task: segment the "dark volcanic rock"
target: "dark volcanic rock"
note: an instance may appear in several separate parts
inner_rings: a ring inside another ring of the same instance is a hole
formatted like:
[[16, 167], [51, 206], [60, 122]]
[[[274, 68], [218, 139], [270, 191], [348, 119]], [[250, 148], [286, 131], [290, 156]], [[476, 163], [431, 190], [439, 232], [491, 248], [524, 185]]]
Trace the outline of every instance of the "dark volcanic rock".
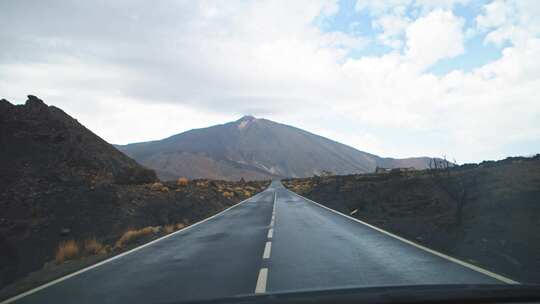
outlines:
[[[268, 184], [261, 182], [248, 182], [242, 185], [217, 181], [187, 181], [179, 185], [173, 182], [164, 185], [158, 182], [154, 172], [141, 166], [90, 131], [60, 109], [46, 104], [35, 96], [29, 96], [25, 105], [13, 105], [4, 99], [0, 100], [0, 285], [0, 298], [8, 296], [6, 289], [20, 292], [41, 282], [32, 278], [30, 283], [20, 283], [29, 272], [43, 272], [50, 280], [66, 273], [51, 271], [56, 249], [62, 241], [73, 240], [82, 247], [86, 240], [95, 238], [105, 246], [108, 255], [116, 254], [115, 242], [129, 229], [193, 223], [234, 204], [263, 189]], [[16, 289], [9, 289], [8, 284]]]
[[538, 201], [540, 194], [540, 155], [530, 158], [514, 157], [503, 160], [458, 166], [447, 171], [430, 171], [395, 174], [350, 175], [286, 180], [283, 185], [328, 207], [360, 219], [411, 240], [415, 240], [426, 246], [470, 262], [523, 283], [540, 283], [540, 205]]
[[124, 184], [143, 183], [155, 181], [156, 177], [154, 172], [141, 166], [87, 129], [61, 110], [53, 106], [48, 106], [39, 98], [29, 94], [26, 105], [13, 105], [4, 99], [0, 103], [0, 144], [2, 148], [0, 152], [0, 181], [10, 184], [20, 179], [57, 180], [79, 183], [95, 183], [112, 182]]

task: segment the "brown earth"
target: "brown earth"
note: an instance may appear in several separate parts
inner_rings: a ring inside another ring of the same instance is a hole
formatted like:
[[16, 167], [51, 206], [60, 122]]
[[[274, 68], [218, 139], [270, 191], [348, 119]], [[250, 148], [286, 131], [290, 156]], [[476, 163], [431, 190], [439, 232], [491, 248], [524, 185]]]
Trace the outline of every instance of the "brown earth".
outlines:
[[[265, 189], [269, 182], [233, 182], [202, 180], [192, 180], [185, 186], [180, 186], [173, 182], [137, 185], [123, 185], [109, 184], [96, 186], [84, 185], [57, 185], [48, 188], [46, 193], [28, 193], [33, 199], [32, 204], [22, 204], [16, 201], [0, 201], [3, 212], [0, 229], [2, 240], [0, 247], [2, 254], [1, 263], [2, 287], [7, 287], [0, 294], [0, 298], [8, 291], [12, 295], [93, 263], [99, 260], [116, 254], [166, 234], [165, 227], [169, 225], [190, 225], [239, 202]], [[83, 241], [95, 238], [105, 247], [105, 251], [96, 256], [81, 253], [76, 259], [81, 261], [68, 261], [59, 266], [55, 261], [55, 253], [60, 243], [69, 240], [74, 240], [82, 247]], [[120, 249], [114, 245], [126, 231], [151, 226], [158, 227], [159, 231]], [[36, 272], [29, 279], [25, 277], [32, 272]]]
[[337, 174], [350, 174], [374, 172], [377, 167], [393, 168], [400, 167], [414, 167], [418, 169], [428, 168], [430, 158], [420, 157], [401, 159], [385, 158], [353, 148], [295, 127], [252, 116], [244, 116], [238, 120], [205, 128], [191, 130], [159, 140], [115, 146], [121, 151], [149, 168], [153, 168], [161, 179], [172, 179], [184, 176], [191, 178], [205, 178], [231, 180], [248, 179], [274, 179], [288, 177], [307, 177], [327, 171]]
[[364, 221], [426, 246], [467, 261], [524, 283], [540, 283], [540, 203], [540, 154], [532, 158], [511, 158], [496, 162], [484, 162], [478, 165], [465, 165], [445, 170], [431, 170], [383, 174], [335, 176], [285, 180], [284, 185], [294, 191], [326, 206]]
[[[12, 295], [92, 263], [210, 216], [266, 188], [269, 182], [233, 182], [184, 179], [172, 182], [160, 182], [153, 171], [143, 167], [94, 134], [60, 109], [46, 104], [36, 97], [30, 95], [25, 105], [14, 105], [4, 99], [0, 100], [0, 251], [0, 298]], [[68, 241], [80, 247], [77, 253], [76, 248], [65, 254], [62, 259], [54, 259], [60, 244]], [[128, 230], [151, 231], [119, 246], [117, 242]], [[93, 250], [84, 249], [84, 243], [94, 239]]]

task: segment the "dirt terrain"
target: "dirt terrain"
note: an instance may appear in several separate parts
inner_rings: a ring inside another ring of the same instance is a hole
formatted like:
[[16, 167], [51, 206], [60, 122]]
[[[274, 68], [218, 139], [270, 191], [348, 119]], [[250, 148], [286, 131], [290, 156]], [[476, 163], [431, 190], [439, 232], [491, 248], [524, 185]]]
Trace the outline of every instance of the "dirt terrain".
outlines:
[[[194, 180], [185, 185], [179, 185], [175, 182], [171, 182], [137, 185], [118, 185], [112, 184], [96, 186], [82, 185], [74, 186], [57, 185], [48, 189], [47, 193], [31, 193], [34, 201], [31, 205], [18, 205], [21, 202], [1, 200], [3, 212], [1, 227], [2, 241], [0, 249], [3, 253], [1, 258], [2, 286], [7, 288], [0, 293], [0, 299], [6, 293], [14, 294], [91, 264], [101, 259], [117, 254], [141, 244], [201, 220], [239, 202], [266, 188], [268, 182], [232, 182], [201, 180]], [[58, 261], [58, 248], [62, 243], [71, 240], [75, 241], [80, 249], [76, 255], [63, 261]], [[152, 231], [134, 239], [121, 242], [120, 240], [133, 231]], [[84, 244], [93, 239], [97, 240], [99, 247], [98, 251], [88, 251]], [[38, 271], [26, 278], [29, 273]]]
[[[94, 134], [60, 109], [46, 104], [36, 97], [30, 95], [25, 105], [14, 105], [6, 100], [0, 100], [0, 189], [0, 292], [1, 298], [45, 282], [99, 260], [126, 250], [147, 241], [182, 228], [218, 212], [263, 190], [270, 183], [265, 181], [251, 182], [240, 181], [236, 182], [180, 179], [168, 182], [160, 182], [153, 171], [143, 167]], [[23, 279], [33, 272], [32, 280]]]
[[285, 180], [284, 185], [290, 189], [317, 202], [414, 241], [525, 283], [540, 283], [540, 203], [540, 155], [530, 158], [517, 157], [495, 162], [491, 161], [445, 169], [375, 174], [319, 177]]

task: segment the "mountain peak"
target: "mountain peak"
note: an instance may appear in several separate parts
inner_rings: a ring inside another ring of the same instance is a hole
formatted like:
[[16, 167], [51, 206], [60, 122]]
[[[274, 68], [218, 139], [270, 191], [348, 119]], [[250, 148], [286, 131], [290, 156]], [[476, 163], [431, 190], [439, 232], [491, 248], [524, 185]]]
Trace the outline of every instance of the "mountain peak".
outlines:
[[238, 121], [239, 122], [248, 121], [252, 121], [257, 119], [253, 116], [251, 115], [245, 115], [241, 117]]
[[26, 102], [26, 106], [27, 106], [30, 108], [38, 108], [42, 109], [43, 108], [47, 108], [47, 105], [39, 98], [33, 95], [27, 95], [28, 98]]
[[389, 158], [382, 158], [353, 148], [294, 127], [247, 115], [237, 120], [207, 128], [190, 131], [161, 140], [133, 145], [118, 146], [121, 150], [141, 163], [156, 170], [163, 179], [175, 179], [182, 176], [190, 178], [207, 178], [236, 180], [241, 178], [248, 179], [266, 179], [288, 177], [309, 177], [327, 170], [340, 175], [374, 172], [377, 166], [388, 168], [415, 166], [419, 169], [426, 168], [428, 159], [417, 159], [397, 160]]
[[252, 122], [256, 120], [257, 120], [254, 116], [250, 115], [246, 115], [244, 116], [238, 120], [237, 121], [238, 125], [238, 129], [243, 129], [249, 125]]

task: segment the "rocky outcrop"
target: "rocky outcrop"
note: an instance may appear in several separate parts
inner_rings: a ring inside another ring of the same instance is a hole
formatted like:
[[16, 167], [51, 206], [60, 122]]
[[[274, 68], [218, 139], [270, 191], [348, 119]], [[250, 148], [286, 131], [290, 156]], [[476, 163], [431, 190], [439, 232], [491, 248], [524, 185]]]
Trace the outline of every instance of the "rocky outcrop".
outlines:
[[53, 106], [48, 106], [39, 98], [29, 94], [28, 99], [24, 105], [14, 105], [3, 98], [0, 102], [0, 144], [2, 148], [0, 152], [0, 179], [9, 184], [22, 179], [54, 180], [78, 183], [106, 183], [137, 184], [151, 182], [157, 179], [154, 172], [141, 166], [83, 126], [60, 109]]

